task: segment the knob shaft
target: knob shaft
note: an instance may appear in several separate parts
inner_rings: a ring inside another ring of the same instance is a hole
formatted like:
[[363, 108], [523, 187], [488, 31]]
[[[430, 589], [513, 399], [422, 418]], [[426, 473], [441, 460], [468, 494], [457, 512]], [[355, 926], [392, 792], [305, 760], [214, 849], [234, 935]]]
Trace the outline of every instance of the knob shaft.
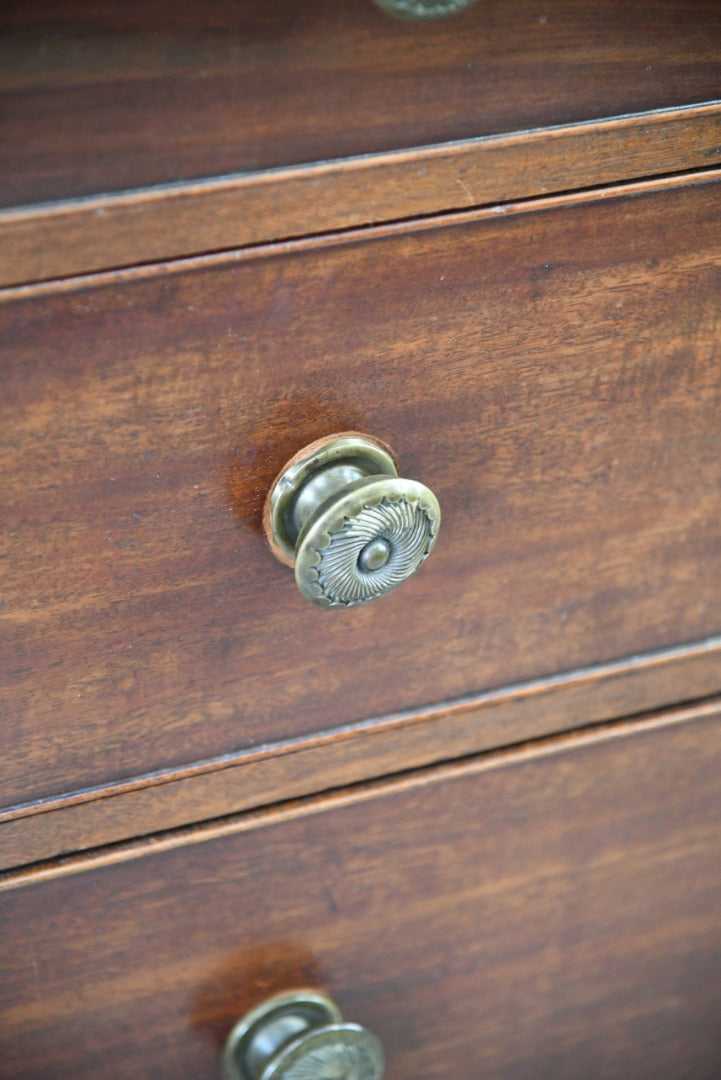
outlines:
[[347, 607], [364, 604], [390, 592], [415, 572], [434, 546], [440, 523], [440, 508], [434, 495], [424, 484], [399, 477], [393, 456], [386, 445], [366, 435], [347, 433], [328, 437], [310, 445], [289, 461], [276, 479], [267, 498], [264, 521], [271, 548], [281, 561], [294, 566], [297, 585], [303, 595], [320, 606]]
[[344, 1022], [337, 1006], [326, 996], [311, 990], [302, 990], [272, 997], [245, 1015], [233, 1028], [226, 1043], [223, 1062], [224, 1080], [315, 1080], [330, 1075], [336, 1080], [382, 1080], [384, 1072], [384, 1056], [379, 1040], [360, 1025]]

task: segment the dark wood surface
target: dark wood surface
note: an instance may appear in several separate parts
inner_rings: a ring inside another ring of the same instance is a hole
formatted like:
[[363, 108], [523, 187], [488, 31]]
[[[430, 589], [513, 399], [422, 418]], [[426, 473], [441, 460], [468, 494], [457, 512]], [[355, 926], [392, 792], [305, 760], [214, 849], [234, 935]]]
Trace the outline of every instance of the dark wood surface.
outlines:
[[6, 206], [387, 150], [706, 101], [721, 96], [721, 7], [713, 0], [544, 0], [485, 0], [457, 18], [416, 25], [387, 17], [367, 0], [212, 0], [182, 0], [165, 6], [133, 0], [5, 0], [0, 18], [0, 90], [2, 94], [0, 204]]
[[347, 1016], [376, 1031], [387, 1050], [389, 1080], [447, 1080], [448, 1076], [546, 1080], [680, 1080], [717, 1080], [721, 1058], [721, 933], [719, 831], [721, 808], [721, 714], [707, 712], [694, 721], [628, 726], [431, 771], [395, 784], [381, 784], [175, 837], [170, 847], [134, 846], [116, 863], [105, 856], [6, 881], [0, 895], [0, 1077], [16, 1080], [56, 1077], [215, 1077], [223, 1040], [236, 1017], [272, 993], [308, 985], [331, 992]]
[[[0, 812], [0, 871], [211, 819], [404, 771], [577, 728], [669, 706], [675, 702], [721, 694], [721, 639], [715, 638], [694, 647], [677, 648], [548, 678], [430, 708], [354, 724], [314, 736], [304, 736], [250, 750], [6, 809]], [[694, 715], [698, 704], [673, 715]]]
[[527, 198], [639, 178], [707, 168], [721, 161], [721, 104], [716, 103], [470, 140], [404, 152], [371, 155], [322, 164], [256, 173], [211, 181], [181, 183], [119, 194], [77, 199], [0, 212], [0, 284], [7, 285], [132, 265], [386, 221]]
[[[27, 292], [0, 307], [4, 345], [0, 465], [5, 485], [0, 579], [4, 640], [0, 656], [2, 796], [6, 805], [257, 747], [275, 741], [712, 635], [721, 618], [721, 383], [719, 379], [719, 186], [690, 184], [642, 196], [560, 201], [530, 214], [472, 217], [446, 227], [373, 234], [206, 262], [200, 268]], [[445, 518], [436, 552], [412, 581], [380, 603], [344, 613], [315, 609], [297, 593], [291, 573], [269, 555], [259, 520], [272, 477], [293, 452], [320, 435], [347, 429], [367, 430], [393, 445], [405, 474], [427, 482], [439, 496]]]

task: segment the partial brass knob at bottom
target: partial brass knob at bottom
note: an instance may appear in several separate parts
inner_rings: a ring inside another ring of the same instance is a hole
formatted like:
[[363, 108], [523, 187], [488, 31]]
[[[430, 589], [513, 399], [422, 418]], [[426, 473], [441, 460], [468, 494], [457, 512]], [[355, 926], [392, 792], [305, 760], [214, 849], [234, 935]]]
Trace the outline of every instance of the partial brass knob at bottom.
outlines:
[[326, 437], [304, 448], [289, 461], [274, 482], [266, 500], [264, 523], [272, 551], [282, 562], [294, 566], [296, 582], [301, 593], [317, 605], [339, 608], [364, 604], [390, 592], [414, 573], [434, 547], [440, 523], [440, 509], [434, 493], [420, 482], [399, 477], [390, 448], [370, 436], [351, 432]]
[[428, 20], [455, 14], [464, 10], [473, 4], [477, 0], [375, 0], [376, 4], [386, 12], [404, 19], [413, 20]]
[[301, 990], [273, 997], [249, 1012], [235, 1025], [227, 1039], [223, 1060], [224, 1080], [382, 1080], [384, 1072], [384, 1056], [379, 1040], [371, 1033], [359, 1025], [345, 1022], [337, 1006], [326, 996], [311, 990]]

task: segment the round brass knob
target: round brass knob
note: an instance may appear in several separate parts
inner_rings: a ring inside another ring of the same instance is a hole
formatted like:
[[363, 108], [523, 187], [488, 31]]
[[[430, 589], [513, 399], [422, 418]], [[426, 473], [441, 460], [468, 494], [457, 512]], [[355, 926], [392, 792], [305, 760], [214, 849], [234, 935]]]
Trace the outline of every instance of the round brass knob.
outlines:
[[360, 1025], [344, 1022], [336, 1004], [322, 994], [309, 990], [301, 990], [271, 998], [245, 1015], [233, 1028], [226, 1042], [223, 1063], [225, 1080], [359, 1080], [382, 1080], [384, 1069], [384, 1056], [379, 1040]]
[[431, 19], [453, 14], [461, 11], [470, 6], [476, 0], [375, 0], [377, 5], [391, 14], [408, 19]]
[[346, 433], [319, 440], [293, 456], [275, 480], [266, 501], [264, 521], [271, 548], [280, 560], [295, 568], [296, 583], [302, 594], [319, 606], [346, 607], [364, 604], [389, 592], [414, 573], [429, 554], [437, 537], [441, 514], [437, 499], [424, 484], [399, 477], [391, 451], [383, 443], [363, 434]]

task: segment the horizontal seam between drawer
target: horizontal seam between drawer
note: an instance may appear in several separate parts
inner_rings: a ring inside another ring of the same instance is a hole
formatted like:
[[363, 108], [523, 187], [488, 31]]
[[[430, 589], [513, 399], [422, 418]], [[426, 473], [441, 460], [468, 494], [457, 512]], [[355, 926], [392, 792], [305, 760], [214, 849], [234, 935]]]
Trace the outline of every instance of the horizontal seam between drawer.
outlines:
[[426, 230], [514, 217], [522, 214], [585, 205], [617, 198], [641, 196], [721, 180], [721, 168], [715, 163], [711, 168], [694, 168], [660, 173], [656, 170], [627, 180], [615, 180], [606, 184], [574, 187], [507, 201], [481, 202], [471, 207], [446, 209], [435, 212], [384, 219], [380, 222], [319, 231], [278, 236], [263, 242], [207, 249], [200, 253], [186, 254], [171, 258], [154, 258], [71, 275], [30, 278], [27, 283], [0, 285], [0, 303], [9, 302], [144, 280], [152, 277], [178, 274], [204, 269], [223, 267], [261, 258], [269, 258], [325, 249], [352, 242], [368, 241], [401, 234], [412, 234]]
[[332, 807], [341, 807], [423, 787], [429, 781], [439, 782], [461, 775], [473, 775], [536, 761], [557, 754], [571, 754], [588, 746], [672, 728], [689, 722], [721, 719], [721, 697], [717, 696], [708, 700], [593, 725], [576, 731], [552, 735], [448, 761], [441, 761], [416, 769], [403, 770], [354, 784], [331, 788], [301, 798], [279, 802], [169, 830], [157, 831], [59, 858], [43, 860], [0, 872], [0, 892], [10, 889], [171, 850], [191, 844], [207, 842], [230, 835], [324, 812]]
[[[432, 723], [516, 701], [535, 700], [542, 695], [576, 690], [612, 679], [621, 679], [645, 674], [662, 666], [694, 661], [718, 654], [718, 661], [721, 665], [721, 636], [715, 636], [704, 640], [631, 656], [486, 690], [479, 693], [360, 719], [318, 733], [284, 739], [176, 766], [151, 771], [123, 780], [114, 781], [13, 805], [0, 809], [0, 827], [7, 822], [171, 784], [177, 784], [196, 777], [246, 767], [254, 763], [301, 753], [345, 740], [403, 730], [424, 723]], [[721, 667], [717, 685], [707, 694], [692, 693], [692, 700], [699, 700], [721, 692]], [[626, 716], [659, 708], [662, 703], [655, 703], [640, 710], [626, 710]], [[669, 706], [678, 707], [684, 704], [680, 699], [667, 701]], [[596, 722], [606, 722], [613, 717], [603, 716]]]

